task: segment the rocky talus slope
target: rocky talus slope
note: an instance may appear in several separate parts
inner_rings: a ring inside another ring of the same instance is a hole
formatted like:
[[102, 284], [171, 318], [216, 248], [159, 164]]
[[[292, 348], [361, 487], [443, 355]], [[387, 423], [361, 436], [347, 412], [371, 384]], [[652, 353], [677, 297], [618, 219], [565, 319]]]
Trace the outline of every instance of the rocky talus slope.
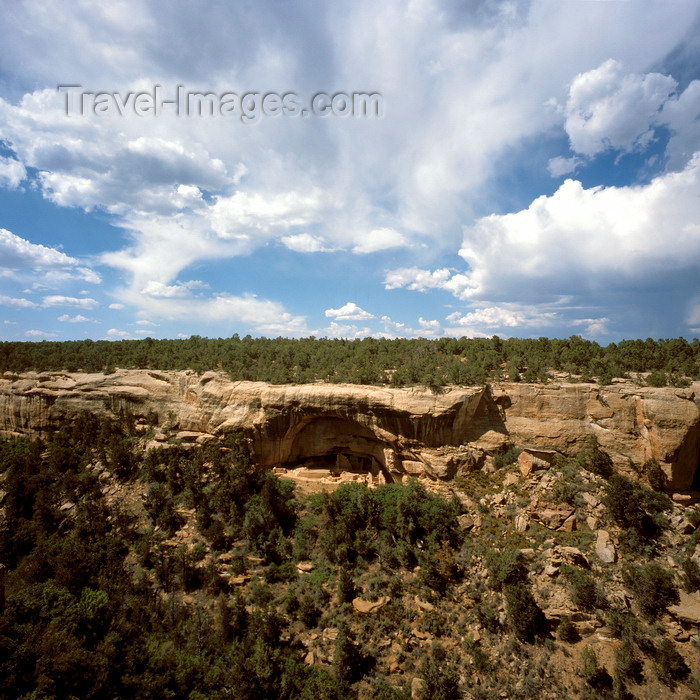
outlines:
[[257, 461], [266, 466], [324, 468], [330, 473], [365, 472], [380, 480], [398, 481], [406, 474], [448, 479], [478, 467], [507, 446], [576, 455], [588, 435], [595, 435], [618, 469], [624, 470], [653, 458], [663, 467], [672, 490], [690, 490], [700, 458], [700, 381], [685, 389], [640, 387], [628, 382], [602, 387], [594, 384], [552, 383], [545, 385], [501, 383], [487, 387], [449, 388], [436, 392], [423, 388], [388, 388], [327, 384], [273, 386], [259, 382], [235, 382], [220, 372], [120, 370], [110, 374], [56, 373], [4, 374], [0, 380], [0, 435], [42, 434], [83, 411], [113, 415], [129, 410], [137, 419], [159, 421], [154, 438], [163, 440], [163, 426], [183, 441], [207, 442], [233, 431], [244, 431], [253, 441]]

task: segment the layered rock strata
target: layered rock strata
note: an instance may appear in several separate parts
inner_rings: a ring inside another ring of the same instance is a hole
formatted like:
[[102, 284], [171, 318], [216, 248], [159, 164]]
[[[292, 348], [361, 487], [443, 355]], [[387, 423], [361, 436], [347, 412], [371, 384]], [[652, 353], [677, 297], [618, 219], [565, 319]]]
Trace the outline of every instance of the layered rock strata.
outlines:
[[119, 370], [111, 374], [51, 373], [4, 374], [0, 382], [0, 434], [43, 434], [84, 411], [112, 416], [127, 410], [138, 419], [157, 414], [160, 429], [165, 427], [185, 441], [214, 439], [241, 430], [253, 441], [257, 461], [263, 465], [323, 467], [331, 473], [350, 472], [380, 475], [381, 479], [396, 480], [409, 473], [445, 479], [482, 464], [485, 455], [497, 453], [509, 444], [535, 451], [557, 451], [566, 455], [576, 455], [586, 437], [593, 433], [620, 469], [654, 458], [660, 463], [675, 490], [691, 489], [700, 453], [700, 382], [687, 389], [638, 387], [626, 382], [602, 388], [592, 384], [495, 384], [490, 387], [450, 388], [438, 393], [422, 388], [388, 388], [326, 384], [272, 386], [261, 382], [232, 382], [224, 373], [210, 372], [200, 375], [190, 371]]

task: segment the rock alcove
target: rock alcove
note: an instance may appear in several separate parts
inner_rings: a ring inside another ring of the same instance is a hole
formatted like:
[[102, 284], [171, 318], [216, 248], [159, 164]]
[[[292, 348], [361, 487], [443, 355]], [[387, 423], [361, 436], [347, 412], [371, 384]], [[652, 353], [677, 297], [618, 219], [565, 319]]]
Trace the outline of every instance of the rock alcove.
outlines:
[[380, 440], [371, 429], [353, 420], [336, 417], [309, 417], [289, 430], [284, 440], [285, 445], [280, 456], [281, 466], [288, 468], [301, 467], [318, 472], [318, 477], [328, 475], [335, 476], [343, 473], [364, 474], [370, 476], [375, 480], [394, 481], [385, 466], [385, 449], [389, 446]]

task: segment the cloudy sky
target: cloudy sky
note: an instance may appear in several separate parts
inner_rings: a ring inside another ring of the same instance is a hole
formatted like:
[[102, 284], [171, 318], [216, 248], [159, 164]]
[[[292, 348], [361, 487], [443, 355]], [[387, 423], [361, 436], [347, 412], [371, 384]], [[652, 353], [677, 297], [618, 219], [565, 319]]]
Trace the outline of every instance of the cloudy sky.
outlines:
[[696, 0], [408, 0], [197, 2], [8, 0], [0, 24], [0, 340], [262, 335], [347, 337], [448, 336], [587, 337], [605, 343], [625, 338], [700, 336], [700, 3]]

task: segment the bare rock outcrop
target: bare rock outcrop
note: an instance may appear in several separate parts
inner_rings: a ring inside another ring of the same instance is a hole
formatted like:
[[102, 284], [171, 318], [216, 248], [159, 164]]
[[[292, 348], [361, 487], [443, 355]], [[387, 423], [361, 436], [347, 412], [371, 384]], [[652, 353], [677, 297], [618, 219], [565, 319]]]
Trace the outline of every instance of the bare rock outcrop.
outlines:
[[257, 460], [267, 466], [306, 464], [335, 472], [382, 473], [386, 480], [396, 480], [409, 473], [445, 480], [482, 465], [486, 454], [494, 454], [509, 444], [530, 449], [533, 456], [553, 450], [566, 455], [575, 455], [591, 433], [620, 469], [653, 458], [661, 464], [674, 490], [690, 489], [697, 469], [700, 450], [700, 382], [687, 389], [638, 387], [628, 382], [605, 387], [589, 384], [556, 384], [540, 385], [501, 383], [489, 387], [451, 388], [437, 393], [425, 388], [395, 388], [326, 384], [272, 386], [261, 382], [235, 382], [222, 372], [119, 370], [109, 375], [55, 372], [3, 375], [0, 379], [0, 433], [9, 435], [45, 433], [84, 411], [114, 415], [127, 410], [140, 419], [157, 413], [160, 429], [164, 426], [192, 442], [201, 442], [242, 430], [252, 439]]
[[627, 469], [630, 460], [638, 466], [652, 458], [657, 460], [665, 472], [671, 488], [678, 490], [690, 489], [697, 469], [700, 453], [700, 383], [696, 382], [689, 389], [638, 387], [630, 383], [601, 387], [590, 384], [554, 384], [544, 385], [510, 384], [498, 385], [497, 391], [508, 398], [501, 410], [512, 442], [522, 447], [546, 450], [555, 449], [567, 455], [576, 454], [589, 434], [595, 435], [603, 450], [609, 454], [618, 468]]

